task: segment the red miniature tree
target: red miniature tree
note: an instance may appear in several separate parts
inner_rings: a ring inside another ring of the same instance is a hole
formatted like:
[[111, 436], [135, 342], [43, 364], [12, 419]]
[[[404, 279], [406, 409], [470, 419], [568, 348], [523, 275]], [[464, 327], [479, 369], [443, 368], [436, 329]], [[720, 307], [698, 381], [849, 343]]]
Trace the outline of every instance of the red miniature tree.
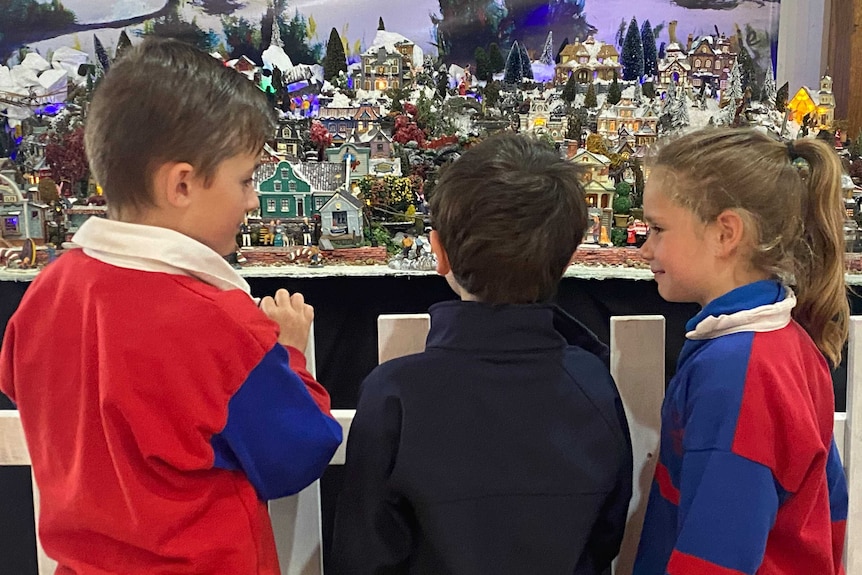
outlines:
[[79, 189], [79, 182], [86, 180], [89, 174], [88, 162], [84, 147], [84, 127], [79, 127], [73, 131], [59, 138], [54, 139], [48, 143], [45, 153], [45, 159], [51, 170], [53, 179], [60, 182], [67, 181], [71, 184], [73, 190]]
[[420, 147], [424, 147], [425, 143], [425, 134], [407, 115], [398, 115], [395, 120], [393, 135], [393, 140], [401, 144], [405, 144], [411, 141], [416, 141]]
[[318, 160], [323, 161], [324, 150], [332, 144], [333, 138], [324, 125], [320, 121], [316, 120], [312, 122], [310, 133], [310, 141], [317, 147], [318, 153]]

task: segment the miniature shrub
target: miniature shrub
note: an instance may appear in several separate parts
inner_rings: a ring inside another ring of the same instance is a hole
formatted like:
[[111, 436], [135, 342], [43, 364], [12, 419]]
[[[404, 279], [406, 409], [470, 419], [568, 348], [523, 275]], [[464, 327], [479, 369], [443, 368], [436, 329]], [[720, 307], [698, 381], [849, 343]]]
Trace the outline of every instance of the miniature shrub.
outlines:
[[630, 197], [627, 195], [625, 196], [616, 196], [613, 201], [612, 206], [613, 212], [616, 214], [626, 214], [630, 213], [632, 206], [632, 202]]

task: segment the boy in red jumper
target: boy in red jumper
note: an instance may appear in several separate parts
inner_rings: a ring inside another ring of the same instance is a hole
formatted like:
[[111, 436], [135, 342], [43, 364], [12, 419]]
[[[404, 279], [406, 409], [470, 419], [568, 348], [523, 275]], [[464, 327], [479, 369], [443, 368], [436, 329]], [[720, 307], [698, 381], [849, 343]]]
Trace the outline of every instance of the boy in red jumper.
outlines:
[[[84, 137], [91, 167], [108, 200], [109, 219], [90, 218], [73, 238], [78, 247], [50, 266], [33, 282], [7, 328], [0, 357], [0, 388], [19, 408], [41, 498], [39, 533], [47, 554], [59, 562], [58, 574], [276, 574], [280, 572], [265, 501], [298, 492], [321, 474], [341, 440], [341, 428], [329, 413], [329, 396], [305, 369], [304, 349], [313, 312], [300, 295], [280, 291], [257, 306], [246, 283], [221, 257], [234, 249], [235, 236], [247, 213], [259, 204], [251, 181], [260, 151], [274, 124], [265, 96], [243, 77], [196, 49], [176, 41], [146, 41], [116, 62], [95, 92]], [[46, 336], [61, 354], [44, 355]]]

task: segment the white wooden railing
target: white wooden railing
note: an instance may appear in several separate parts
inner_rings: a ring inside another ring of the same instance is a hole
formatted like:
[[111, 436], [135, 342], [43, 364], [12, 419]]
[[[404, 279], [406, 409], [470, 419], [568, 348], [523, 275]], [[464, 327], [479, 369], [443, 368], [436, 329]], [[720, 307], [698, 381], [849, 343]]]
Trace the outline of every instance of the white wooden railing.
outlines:
[[[660, 316], [611, 317], [611, 371], [618, 385], [630, 424], [634, 454], [634, 489], [623, 546], [614, 571], [615, 575], [630, 575], [659, 445], [660, 411], [665, 382], [665, 319]], [[862, 317], [852, 317], [851, 324], [847, 377], [847, 413], [835, 413], [835, 435], [847, 474], [850, 496], [845, 553], [846, 575], [862, 575], [862, 436], [862, 392], [857, 392], [862, 381]], [[323, 575], [319, 484], [315, 483], [298, 495], [271, 502], [270, 508], [283, 575]], [[386, 315], [378, 317], [378, 354], [380, 362], [423, 350], [430, 322], [428, 314]], [[0, 466], [29, 465], [30, 461], [17, 411], [0, 411]], [[345, 447], [354, 410], [332, 410], [344, 430], [345, 441], [333, 457], [331, 465], [344, 464]], [[55, 563], [44, 554], [37, 537], [36, 543], [40, 575], [52, 574]], [[308, 352], [309, 370], [315, 373], [313, 338]], [[38, 489], [34, 482], [34, 515], [38, 518]]]

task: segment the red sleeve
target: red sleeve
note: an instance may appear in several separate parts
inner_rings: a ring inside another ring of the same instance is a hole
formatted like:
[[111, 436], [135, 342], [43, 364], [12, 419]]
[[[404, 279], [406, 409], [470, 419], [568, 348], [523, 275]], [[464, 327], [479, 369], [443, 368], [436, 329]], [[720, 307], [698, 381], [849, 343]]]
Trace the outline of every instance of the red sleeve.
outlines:
[[325, 388], [306, 370], [306, 359], [303, 353], [298, 349], [291, 346], [285, 346], [288, 352], [289, 357], [290, 367], [301, 379], [315, 402], [323, 413], [331, 416], [331, 408], [329, 395]]

